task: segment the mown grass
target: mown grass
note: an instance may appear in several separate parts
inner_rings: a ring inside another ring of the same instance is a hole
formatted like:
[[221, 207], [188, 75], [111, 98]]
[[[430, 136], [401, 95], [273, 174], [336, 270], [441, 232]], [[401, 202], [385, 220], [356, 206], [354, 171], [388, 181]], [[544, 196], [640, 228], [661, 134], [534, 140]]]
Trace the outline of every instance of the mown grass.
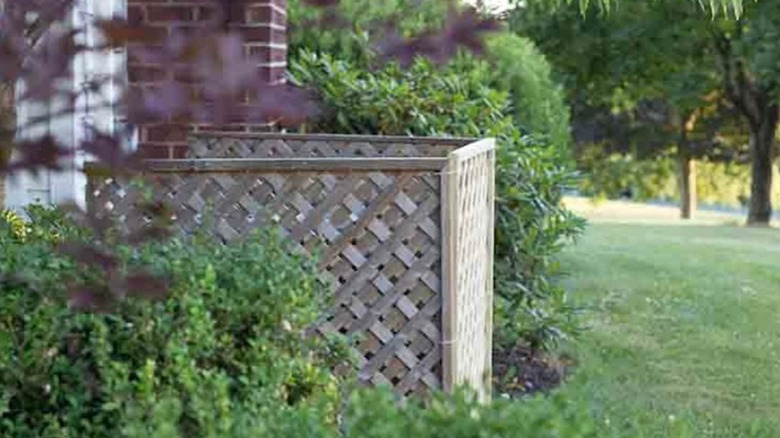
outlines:
[[561, 262], [571, 274], [565, 281], [578, 304], [585, 308], [584, 319], [590, 327], [571, 349], [579, 364], [570, 381], [561, 390], [573, 399], [585, 399], [599, 419], [603, 436], [780, 437], [780, 230], [718, 226], [691, 226], [593, 223], [580, 242], [565, 253]]

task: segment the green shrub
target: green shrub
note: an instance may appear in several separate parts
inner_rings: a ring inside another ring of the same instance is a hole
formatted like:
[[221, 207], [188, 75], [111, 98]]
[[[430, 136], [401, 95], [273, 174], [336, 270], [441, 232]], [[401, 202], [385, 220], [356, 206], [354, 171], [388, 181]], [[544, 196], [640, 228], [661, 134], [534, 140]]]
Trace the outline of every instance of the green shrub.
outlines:
[[[58, 437], [171, 436], [224, 437], [240, 426], [234, 412], [261, 418], [267, 410], [303, 409], [318, 413], [318, 421], [327, 426], [335, 417], [336, 383], [328, 370], [333, 361], [343, 359], [340, 351], [302, 333], [319, 313], [325, 292], [316, 280], [311, 261], [295, 255], [270, 231], [257, 234], [241, 245], [221, 246], [197, 241], [154, 243], [133, 249], [119, 248], [127, 267], [150, 266], [169, 280], [168, 297], [155, 301], [126, 299], [106, 314], [77, 313], [69, 309], [64, 286], [88, 277], [69, 260], [52, 251], [51, 229], [67, 222], [42, 208], [40, 229], [33, 223], [29, 235], [42, 237], [24, 241], [2, 236], [0, 259], [0, 370], [0, 437], [54, 436]], [[154, 288], [151, 284], [129, 284], [129, 288]], [[160, 291], [144, 290], [144, 295], [155, 295]]]
[[392, 64], [370, 72], [349, 63], [326, 55], [303, 52], [289, 66], [295, 83], [313, 88], [319, 93], [324, 109], [307, 129], [329, 133], [435, 135], [498, 138], [496, 261], [496, 335], [501, 343], [513, 343], [520, 337], [536, 347], [551, 346], [576, 329], [573, 312], [564, 290], [556, 283], [558, 267], [555, 257], [567, 239], [578, 235], [583, 223], [560, 205], [561, 197], [566, 189], [573, 186], [575, 176], [558, 148], [523, 134], [516, 126], [510, 113], [507, 93], [489, 87], [489, 66], [464, 56], [441, 69], [434, 68], [429, 62], [419, 60], [406, 70]]
[[[464, 394], [457, 394], [451, 397], [438, 394], [429, 402], [423, 403], [408, 399], [400, 404], [390, 391], [381, 389], [362, 389], [351, 394], [346, 401], [340, 426], [329, 424], [321, 411], [305, 405], [289, 406], [282, 404], [268, 405], [261, 415], [251, 414], [242, 409], [233, 409], [230, 414], [232, 427], [219, 438], [248, 438], [263, 437], [286, 438], [399, 438], [414, 437], [447, 438], [472, 437], [495, 438], [588, 438], [598, 436], [594, 420], [584, 405], [571, 403], [560, 396], [529, 399], [522, 402], [498, 400], [489, 405], [480, 405]], [[185, 435], [178, 431], [176, 421], [181, 412], [179, 403], [173, 399], [160, 404], [142, 427], [125, 430], [125, 436], [174, 438], [199, 437], [198, 435]]]
[[84, 229], [77, 226], [71, 221], [67, 219], [67, 214], [62, 206], [54, 206], [38, 204], [27, 205], [24, 210], [25, 214], [28, 218], [26, 232], [28, 239], [51, 243], [59, 243], [69, 239], [83, 239], [88, 237], [89, 233]]
[[436, 392], [426, 401], [410, 399], [400, 402], [389, 389], [363, 389], [349, 392], [351, 385], [339, 385], [327, 370], [336, 362], [344, 360], [343, 342], [324, 342], [301, 335], [321, 310], [324, 293], [315, 279], [312, 261], [296, 255], [271, 231], [260, 232], [245, 242], [229, 246], [214, 245], [198, 237], [120, 249], [125, 266], [153, 266], [170, 280], [170, 295], [157, 301], [125, 300], [109, 314], [77, 313], [68, 309], [63, 285], [84, 278], [71, 261], [52, 252], [51, 227], [73, 226], [54, 209], [36, 207], [41, 222], [25, 223], [34, 238], [23, 241], [6, 236], [0, 237], [4, 250], [0, 255], [0, 347], [6, 353], [0, 357], [0, 437], [49, 437], [208, 438], [301, 437], [324, 438], [480, 437], [491, 438], [552, 437], [571, 438], [594, 436], [594, 420], [584, 406], [570, 402], [560, 395], [530, 398], [522, 402], [499, 400], [481, 406], [468, 391], [449, 396]]
[[50, 206], [38, 204], [32, 204], [24, 208], [23, 212], [27, 219], [22, 215], [10, 210], [0, 211], [0, 228], [2, 235], [1, 239], [9, 239], [19, 242], [41, 242], [56, 243], [61, 242], [67, 238], [85, 238], [88, 232], [75, 226], [72, 222], [67, 220], [64, 209], [59, 206]]
[[[408, 14], [409, 3], [404, 0], [390, 0], [379, 2], [371, 0], [341, 0], [338, 5], [338, 18], [331, 17], [320, 7], [313, 7], [300, 0], [290, 0], [288, 4], [288, 16], [292, 24], [288, 36], [289, 52], [294, 62], [300, 54], [308, 52], [328, 55], [340, 60], [344, 60], [359, 68], [369, 68], [375, 61], [371, 43], [382, 38], [383, 23], [392, 22], [396, 31], [405, 36], [411, 36], [443, 25], [449, 8], [462, 8], [462, 3], [451, 0], [424, 0], [415, 2], [415, 14]], [[508, 31], [493, 33], [485, 39], [487, 49], [482, 60], [490, 67], [483, 72], [483, 79], [489, 81], [491, 88], [508, 92], [515, 122], [524, 133], [544, 137], [544, 141], [566, 152], [570, 141], [569, 124], [569, 110], [565, 102], [562, 88], [553, 81], [550, 64], [531, 40]], [[461, 67], [460, 73], [471, 73], [477, 64], [471, 59]]]
[[479, 123], [501, 123], [507, 107], [507, 94], [483, 85], [488, 70], [486, 65], [474, 64], [470, 71], [439, 71], [428, 62], [419, 60], [405, 70], [394, 64], [389, 64], [374, 73], [356, 67], [353, 63], [336, 59], [330, 55], [304, 51], [289, 66], [293, 81], [301, 85], [312, 87], [318, 92], [322, 102], [322, 108], [318, 117], [311, 121], [308, 129], [319, 132], [375, 134], [384, 135], [400, 134], [417, 135], [473, 135], [487, 128]]
[[[700, 203], [705, 204], [718, 205], [730, 207], [746, 207], [750, 194], [750, 184], [751, 178], [750, 165], [734, 163], [723, 163], [707, 161], [698, 161], [696, 165], [697, 171], [697, 192]], [[780, 186], [774, 184], [772, 190], [772, 205], [780, 205]], [[780, 180], [780, 172], [777, 166], [773, 166], [773, 177], [775, 181]]]
[[[633, 199], [640, 201], [652, 200], [679, 201], [678, 165], [673, 155], [662, 155], [652, 159], [638, 160], [631, 155], [613, 154], [605, 157], [594, 148], [586, 151], [579, 161], [584, 177], [580, 181], [579, 188], [583, 194], [599, 199], [616, 199], [629, 188]], [[698, 202], [703, 205], [711, 205], [735, 208], [745, 207], [750, 194], [750, 167], [744, 164], [698, 160], [696, 166]], [[774, 187], [772, 195], [773, 204], [780, 205], [780, 187]], [[780, 173], [774, 168], [775, 178], [780, 178]]]
[[484, 437], [489, 438], [533, 437], [538, 438], [574, 438], [597, 437], [594, 421], [584, 406], [571, 403], [558, 394], [547, 398], [535, 398], [517, 402], [496, 399], [488, 406], [480, 405], [462, 392], [451, 397], [436, 397], [425, 405], [408, 401], [398, 408], [389, 394], [379, 391], [367, 391], [353, 395], [345, 420], [345, 438], [399, 438], [403, 437], [458, 438]]
[[405, 36], [409, 36], [442, 26], [447, 16], [448, 8], [459, 5], [457, 0], [417, 0], [414, 5], [414, 13], [409, 13], [410, 6], [408, 0], [340, 0], [336, 9], [339, 17], [333, 17], [330, 9], [308, 5], [305, 0], [288, 0], [287, 6], [289, 27], [288, 34], [288, 50], [293, 58], [302, 50], [331, 54], [340, 59], [347, 59], [363, 67], [371, 63], [371, 42], [381, 37], [386, 24], [391, 21], [394, 25], [393, 30]]
[[496, 307], [494, 315], [495, 338], [500, 344], [511, 345], [520, 337], [535, 349], [551, 349], [567, 338], [578, 333], [580, 328], [577, 318], [578, 309], [572, 304], [565, 290], [556, 280], [564, 274], [556, 257], [567, 243], [581, 234], [585, 222], [561, 205], [563, 193], [577, 183], [577, 176], [562, 160], [557, 150], [541, 145], [532, 137], [522, 136], [515, 132], [513, 137], [506, 135], [499, 138], [502, 144], [499, 150], [496, 179], [497, 195], [495, 271]]
[[10, 210], [0, 211], [0, 232], [7, 238], [18, 240], [25, 240], [27, 228], [24, 220], [20, 215]]
[[509, 91], [515, 123], [525, 132], [544, 139], [548, 143], [568, 155], [570, 140], [570, 120], [569, 109], [565, 101], [562, 87], [553, 81], [551, 67], [544, 56], [529, 39], [504, 32], [488, 37], [487, 59], [491, 66], [492, 76], [496, 88]]
[[612, 154], [605, 156], [595, 147], [584, 152], [578, 161], [584, 176], [580, 181], [580, 189], [583, 194], [599, 199], [613, 199], [620, 198], [623, 193], [630, 192], [632, 198], [639, 201], [644, 201], [652, 199], [660, 199], [669, 200], [678, 198], [677, 189], [677, 167], [675, 161], [668, 157], [660, 156], [653, 159], [637, 160], [632, 155]]

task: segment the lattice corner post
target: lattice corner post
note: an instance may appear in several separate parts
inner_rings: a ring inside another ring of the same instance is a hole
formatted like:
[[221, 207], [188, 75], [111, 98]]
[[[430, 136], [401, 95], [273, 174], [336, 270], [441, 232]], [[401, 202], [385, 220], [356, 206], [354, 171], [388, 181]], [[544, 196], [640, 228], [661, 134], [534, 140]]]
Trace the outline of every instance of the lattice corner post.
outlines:
[[442, 175], [442, 245], [443, 311], [442, 315], [443, 369], [442, 381], [445, 391], [451, 391], [460, 386], [471, 386], [485, 403], [490, 399], [492, 371], [493, 263], [494, 252], [495, 152], [495, 139], [490, 138], [475, 142], [451, 152], [448, 157], [448, 163]]

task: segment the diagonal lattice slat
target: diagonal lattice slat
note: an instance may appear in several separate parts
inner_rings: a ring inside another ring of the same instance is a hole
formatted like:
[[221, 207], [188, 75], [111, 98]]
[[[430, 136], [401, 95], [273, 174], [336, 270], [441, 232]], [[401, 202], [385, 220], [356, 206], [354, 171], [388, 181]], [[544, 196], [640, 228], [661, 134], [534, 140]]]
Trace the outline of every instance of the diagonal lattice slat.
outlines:
[[[493, 229], [485, 218], [490, 159], [443, 170], [454, 150], [469, 141], [454, 139], [417, 139], [315, 135], [258, 134], [253, 136], [209, 134], [191, 140], [191, 159], [209, 166], [180, 171], [152, 165], [142, 179], [150, 184], [152, 196], [174, 207], [173, 224], [183, 234], [202, 228], [225, 243], [245, 235], [255, 228], [274, 223], [300, 250], [319, 253], [321, 278], [333, 287], [333, 306], [322, 316], [316, 328], [317, 332], [358, 335], [358, 376], [367, 383], [392, 385], [401, 396], [449, 386], [445, 369], [452, 370], [449, 351], [443, 351], [443, 339], [450, 336], [442, 321], [451, 317], [443, 306], [445, 290], [444, 265], [469, 264], [458, 271], [462, 304], [473, 298], [478, 306], [485, 306], [485, 265], [475, 258], [493, 256], [478, 246]], [[147, 222], [133, 205], [143, 198], [144, 190], [127, 181], [102, 177], [91, 175], [89, 207], [98, 217], [114, 216], [127, 231], [134, 231]], [[452, 227], [451, 205], [443, 205], [444, 186], [455, 178], [459, 182], [458, 227]], [[430, 160], [416, 166], [387, 168], [384, 159], [440, 157], [438, 168], [431, 167]], [[467, 246], [458, 249], [456, 260], [448, 258], [445, 229], [451, 229]], [[467, 322], [457, 327], [475, 324], [474, 333], [484, 334], [486, 321], [480, 312], [461, 311]], [[485, 357], [475, 357], [472, 370], [459, 353], [459, 372], [473, 374], [484, 370]], [[316, 169], [290, 168], [287, 158], [321, 160]], [[482, 350], [471, 352], [484, 355], [484, 338], [466, 333], [461, 335], [482, 343]], [[334, 168], [326, 168], [332, 159], [343, 160]], [[356, 163], [354, 169], [343, 164]], [[469, 376], [459, 380], [474, 381]]]

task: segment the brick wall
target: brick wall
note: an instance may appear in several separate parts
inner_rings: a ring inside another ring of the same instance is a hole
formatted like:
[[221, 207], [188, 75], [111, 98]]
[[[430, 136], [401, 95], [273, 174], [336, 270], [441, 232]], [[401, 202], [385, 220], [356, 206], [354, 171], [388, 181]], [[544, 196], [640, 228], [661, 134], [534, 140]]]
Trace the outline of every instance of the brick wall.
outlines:
[[[230, 27], [239, 30], [244, 36], [246, 53], [258, 59], [258, 76], [269, 83], [283, 83], [286, 66], [286, 0], [233, 0], [228, 18]], [[205, 21], [214, 16], [216, 9], [215, 0], [128, 0], [128, 21], [142, 25], [153, 35], [165, 35], [174, 27], [195, 29]], [[147, 158], [180, 158], [187, 151], [186, 138], [189, 131], [200, 127], [179, 125], [168, 122], [141, 127], [139, 134], [139, 149]], [[131, 48], [128, 61], [128, 78], [130, 87], [149, 87], [162, 78], [154, 66], [141, 64], [133, 58]], [[269, 124], [259, 125], [234, 124], [219, 129], [234, 131], [269, 130]]]

